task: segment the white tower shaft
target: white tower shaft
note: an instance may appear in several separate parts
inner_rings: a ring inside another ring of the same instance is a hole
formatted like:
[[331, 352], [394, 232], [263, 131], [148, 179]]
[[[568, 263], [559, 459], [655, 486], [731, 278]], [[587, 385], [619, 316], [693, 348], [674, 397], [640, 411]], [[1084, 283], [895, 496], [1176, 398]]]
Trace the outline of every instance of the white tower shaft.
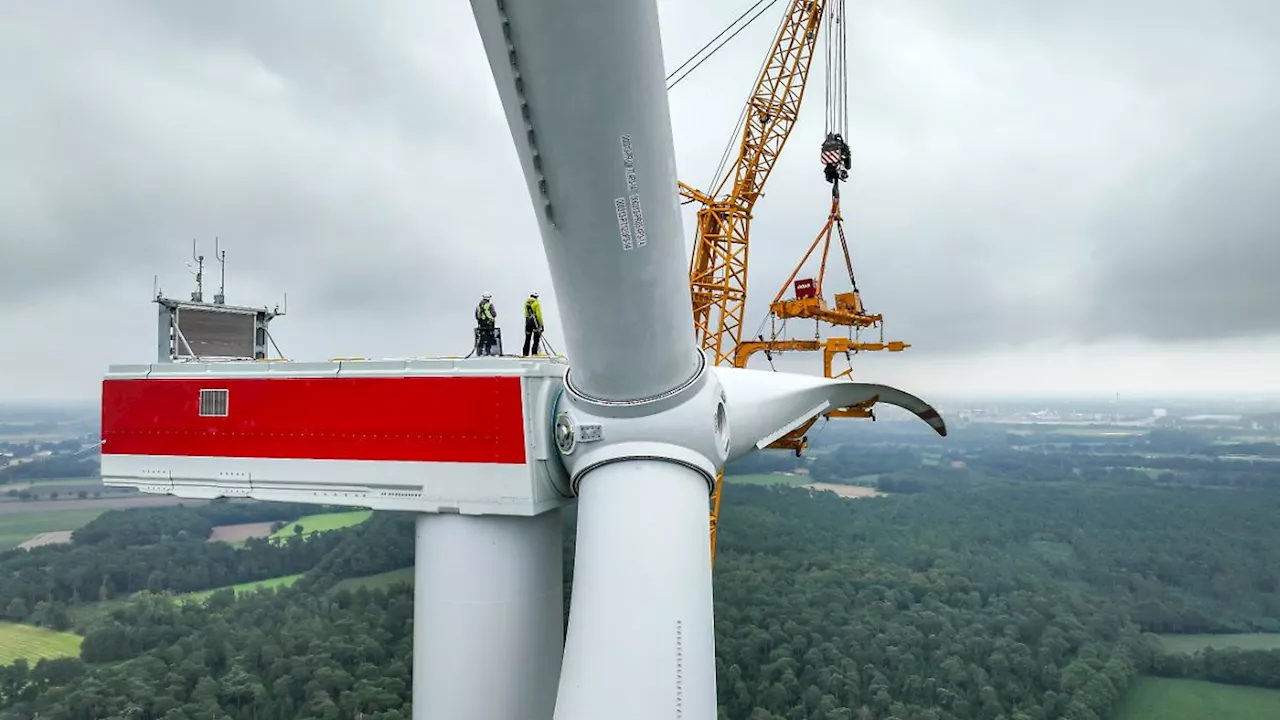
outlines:
[[561, 659], [564, 623], [562, 514], [553, 510], [533, 517], [488, 515], [424, 514], [417, 515], [414, 617], [413, 717], [417, 720], [444, 718], [484, 718], [488, 720], [545, 720], [552, 716]]

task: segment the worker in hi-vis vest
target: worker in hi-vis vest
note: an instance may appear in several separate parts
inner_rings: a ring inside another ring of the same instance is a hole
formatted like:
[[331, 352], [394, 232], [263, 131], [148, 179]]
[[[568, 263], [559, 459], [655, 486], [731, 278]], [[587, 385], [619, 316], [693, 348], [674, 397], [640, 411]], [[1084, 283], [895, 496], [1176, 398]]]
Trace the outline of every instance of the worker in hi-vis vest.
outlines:
[[526, 357], [539, 354], [539, 349], [543, 327], [543, 321], [540, 303], [538, 299], [538, 293], [532, 292], [524, 305], [525, 320], [525, 336], [522, 355]]
[[475, 312], [478, 330], [477, 355], [491, 355], [495, 341], [496, 310], [491, 301], [491, 296], [490, 292], [484, 292]]

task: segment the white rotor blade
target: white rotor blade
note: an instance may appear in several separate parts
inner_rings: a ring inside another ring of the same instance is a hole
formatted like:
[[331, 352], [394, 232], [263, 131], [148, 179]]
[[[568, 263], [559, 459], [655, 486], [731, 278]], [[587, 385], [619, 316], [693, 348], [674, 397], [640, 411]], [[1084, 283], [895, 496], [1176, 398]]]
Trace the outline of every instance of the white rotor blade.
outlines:
[[585, 395], [606, 400], [631, 400], [659, 395], [693, 376], [697, 367], [686, 253], [679, 213], [674, 153], [655, 0], [472, 0], [473, 10], [528, 185], [560, 309], [567, 354], [572, 360], [572, 382]]
[[886, 385], [859, 383], [807, 375], [715, 366], [714, 371], [724, 389], [728, 410], [731, 439], [729, 459], [733, 460], [756, 449], [761, 449], [804, 422], [822, 413], [875, 401], [902, 407], [928, 423], [939, 435], [947, 435], [945, 422], [932, 406], [911, 394]]

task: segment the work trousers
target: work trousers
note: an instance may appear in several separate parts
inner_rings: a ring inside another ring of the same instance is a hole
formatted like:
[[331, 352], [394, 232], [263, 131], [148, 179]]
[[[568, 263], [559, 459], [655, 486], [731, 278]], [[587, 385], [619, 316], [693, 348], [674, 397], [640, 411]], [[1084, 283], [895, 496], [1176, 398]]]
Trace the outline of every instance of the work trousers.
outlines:
[[496, 341], [494, 329], [494, 324], [481, 322], [479, 326], [479, 341], [477, 351], [477, 356], [487, 356], [493, 354], [493, 347]]
[[538, 354], [541, 338], [541, 326], [537, 323], [535, 318], [526, 317], [525, 337], [522, 351], [522, 355], [526, 357]]

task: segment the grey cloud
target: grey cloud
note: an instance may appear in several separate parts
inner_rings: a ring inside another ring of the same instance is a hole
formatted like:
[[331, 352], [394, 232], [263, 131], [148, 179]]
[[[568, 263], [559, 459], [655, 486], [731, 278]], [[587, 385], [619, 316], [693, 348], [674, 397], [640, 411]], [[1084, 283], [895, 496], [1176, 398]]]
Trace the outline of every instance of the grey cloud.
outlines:
[[[320, 282], [316, 295], [327, 299], [352, 284], [402, 297], [415, 289], [390, 277], [370, 283], [353, 271], [458, 265], [457, 230], [462, 213], [436, 213], [444, 188], [483, 187], [510, 142], [458, 152], [452, 145], [477, 123], [451, 101], [458, 90], [447, 83], [439, 94], [414, 41], [417, 34], [443, 34], [404, 5], [383, 14], [337, 8], [335, 12], [285, 12], [285, 5], [232, 4], [215, 13], [207, 3], [139, 3], [75, 10], [54, 4], [24, 6], [25, 23], [6, 23], [8, 53], [24, 62], [5, 63], [6, 85], [22, 89], [23, 101], [0, 111], [6, 144], [0, 179], [7, 258], [0, 281], [0, 298], [7, 300], [116, 275], [147, 273], [169, 264], [164, 255], [181, 257], [188, 238], [222, 236], [240, 272], [275, 274], [295, 287]], [[74, 52], [57, 52], [48, 41], [66, 27]]]
[[[1280, 4], [1264, 2], [1184, 3], [1018, 3], [990, 0], [964, 4], [905, 3], [849, 5], [850, 135], [855, 168], [844, 193], [845, 215], [865, 302], [922, 352], [952, 352], [1121, 336], [1158, 341], [1280, 331], [1275, 303], [1276, 162], [1280, 157], [1280, 110], [1272, 86], [1280, 67]], [[753, 229], [751, 328], [825, 216], [826, 189], [817, 160], [823, 99], [820, 91], [806, 96], [802, 117], [758, 207]], [[693, 176], [719, 156], [683, 144], [681, 150], [698, 157]], [[1196, 306], [1179, 318], [1166, 308]], [[676, 103], [698, 104], [675, 90]], [[810, 87], [822, 88], [819, 68]], [[694, 122], [689, 112], [676, 132]], [[738, 47], [746, 56], [762, 50]]]
[[[1163, 340], [1213, 339], [1280, 332], [1280, 153], [1273, 123], [1266, 127], [1224, 128], [1218, 138], [1202, 147], [1203, 157], [1180, 164], [1180, 180], [1172, 188], [1138, 205], [1115, 221], [1115, 233], [1130, 240], [1110, 250], [1100, 250], [1087, 308], [1093, 320], [1080, 328], [1085, 337], [1137, 335]], [[1280, 121], [1280, 110], [1270, 116]]]
[[[0, 6], [0, 158], [0, 318], [42, 338], [61, 338], [92, 324], [89, 349], [30, 381], [0, 383], [0, 393], [92, 380], [106, 363], [149, 359], [152, 321], [144, 302], [155, 272], [172, 296], [190, 290], [181, 266], [195, 237], [208, 256], [216, 234], [230, 251], [230, 301], [274, 304], [288, 290], [291, 314], [276, 329], [283, 348], [295, 357], [453, 352], [470, 337], [472, 302], [481, 290], [493, 291], [513, 334], [520, 301], [531, 288], [541, 290], [553, 343], [558, 339], [555, 304], [529, 200], [468, 5], [398, 2], [369, 7], [340, 3], [122, 1], [111, 3], [6, 3]], [[850, 132], [855, 170], [845, 190], [845, 212], [860, 286], [870, 309], [886, 314], [889, 337], [913, 342], [912, 355], [930, 356], [1124, 336], [1159, 340], [1275, 332], [1274, 232], [1279, 111], [1273, 87], [1280, 63], [1280, 2], [1182, 2], [967, 2], [849, 3]], [[826, 215], [827, 191], [816, 157], [822, 134], [822, 73], [817, 69], [799, 123], [758, 207], [753, 231], [751, 329]], [[671, 93], [681, 177], [701, 186], [714, 166], [777, 21], [769, 14]], [[665, 49], [672, 68], [744, 7], [741, 2], [660, 0]], [[2, 377], [34, 377], [54, 365], [9, 358]], [[77, 298], [93, 298], [88, 321], [67, 311]]]

